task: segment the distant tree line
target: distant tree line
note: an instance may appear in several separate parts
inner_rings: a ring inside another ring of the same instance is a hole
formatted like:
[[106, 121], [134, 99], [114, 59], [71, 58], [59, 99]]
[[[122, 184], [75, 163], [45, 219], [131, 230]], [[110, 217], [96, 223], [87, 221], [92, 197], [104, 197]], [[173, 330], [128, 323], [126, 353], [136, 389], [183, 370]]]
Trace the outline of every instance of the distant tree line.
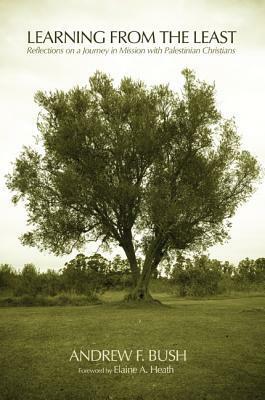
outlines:
[[[85, 295], [95, 295], [110, 289], [120, 290], [130, 288], [133, 284], [128, 261], [116, 256], [111, 262], [97, 253], [89, 257], [79, 254], [73, 259], [65, 264], [64, 268], [58, 271], [49, 269], [45, 272], [41, 272], [32, 264], [26, 264], [21, 271], [17, 271], [11, 266], [7, 264], [0, 265], [0, 291], [2, 295], [6, 293], [13, 296], [19, 296], [28, 295], [33, 297], [38, 295], [49, 296], [55, 296], [61, 293], [73, 293]], [[165, 260], [159, 274], [154, 274], [153, 278], [161, 288], [174, 292], [181, 296], [205, 296], [231, 292], [233, 290], [265, 290], [265, 257], [254, 260], [247, 258], [243, 260], [236, 266], [226, 261], [213, 260], [204, 255], [190, 258], [178, 254], [174, 259]], [[138, 259], [140, 269], [143, 261]]]
[[7, 264], [0, 265], [0, 292], [8, 291], [17, 297], [25, 294], [33, 296], [40, 294], [50, 296], [54, 296], [61, 292], [74, 292], [78, 294], [98, 293], [111, 288], [123, 289], [131, 285], [131, 279], [127, 262], [117, 255], [111, 262], [97, 253], [89, 257], [83, 254], [79, 254], [73, 259], [65, 264], [64, 268], [57, 271], [49, 269], [45, 272], [40, 272], [34, 264], [25, 264], [21, 272], [17, 271], [11, 266]]
[[242, 260], [235, 266], [227, 261], [223, 262], [215, 259], [209, 259], [206, 255], [195, 257], [192, 259], [177, 255], [175, 262], [172, 266], [167, 266], [169, 278], [172, 282], [178, 286], [180, 296], [202, 296], [219, 294], [224, 293], [228, 293], [232, 291], [257, 290], [265, 290], [265, 258], [260, 258], [253, 260], [246, 258]]

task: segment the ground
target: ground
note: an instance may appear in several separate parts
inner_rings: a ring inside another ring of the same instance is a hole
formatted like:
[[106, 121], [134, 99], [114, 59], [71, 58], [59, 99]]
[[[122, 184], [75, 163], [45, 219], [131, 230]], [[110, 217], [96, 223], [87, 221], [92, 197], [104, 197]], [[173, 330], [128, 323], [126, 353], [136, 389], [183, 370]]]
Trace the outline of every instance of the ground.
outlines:
[[[205, 300], [181, 300], [169, 295], [156, 295], [166, 306], [127, 306], [107, 302], [118, 299], [119, 294], [105, 294], [106, 304], [80, 307], [9, 307], [0, 309], [0, 341], [1, 345], [0, 360], [1, 377], [0, 384], [0, 398], [4, 400], [82, 400], [106, 399], [111, 400], [168, 400], [253, 400], [264, 399], [265, 387], [265, 340], [265, 297], [226, 298]], [[133, 351], [133, 358], [128, 362], [79, 362], [69, 359], [74, 349], [127, 349]], [[173, 349], [186, 350], [187, 361], [159, 362], [151, 362], [146, 359], [142, 362], [136, 362], [135, 357], [136, 349], [142, 349], [147, 355], [149, 349]], [[109, 374], [103, 373], [80, 373], [78, 368], [98, 370], [103, 367], [112, 368], [118, 364], [128, 368], [144, 366], [148, 373]], [[150, 373], [150, 365], [166, 369], [170, 364], [175, 372], [161, 373]]]

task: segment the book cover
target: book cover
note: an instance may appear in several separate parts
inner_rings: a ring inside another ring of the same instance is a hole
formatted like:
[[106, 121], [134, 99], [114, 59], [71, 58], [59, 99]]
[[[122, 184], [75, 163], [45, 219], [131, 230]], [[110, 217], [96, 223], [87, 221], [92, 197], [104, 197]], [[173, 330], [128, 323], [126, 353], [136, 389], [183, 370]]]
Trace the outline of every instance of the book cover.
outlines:
[[264, 138], [264, 1], [170, 0], [161, 1], [51, 0], [2, 0], [0, 4], [1, 20], [1, 152], [0, 175], [1, 194], [0, 289], [0, 398], [4, 400], [123, 400], [240, 400], [263, 399], [265, 395], [264, 368], [265, 267], [264, 170], [265, 143]]

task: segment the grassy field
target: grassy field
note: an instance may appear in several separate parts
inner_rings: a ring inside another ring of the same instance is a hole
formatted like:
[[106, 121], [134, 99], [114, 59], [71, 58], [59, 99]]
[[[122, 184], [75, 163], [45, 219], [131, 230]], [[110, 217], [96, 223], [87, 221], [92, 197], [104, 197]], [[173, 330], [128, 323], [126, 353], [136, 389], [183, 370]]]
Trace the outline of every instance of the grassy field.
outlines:
[[[129, 307], [110, 301], [119, 299], [120, 294], [105, 294], [105, 304], [80, 307], [38, 307], [0, 308], [0, 341], [1, 345], [0, 360], [1, 377], [0, 382], [0, 399], [7, 400], [68, 400], [117, 399], [158, 400], [228, 400], [265, 399], [265, 297], [251, 297], [228, 299], [194, 300], [181, 300], [165, 295], [155, 296], [162, 300], [165, 306]], [[168, 362], [150, 362], [146, 359], [142, 362], [137, 362], [134, 357], [128, 362], [108, 362], [68, 361], [74, 349], [122, 349], [132, 350], [135, 356], [136, 349], [143, 349], [145, 355], [149, 349], [186, 349], [188, 361]], [[123, 374], [91, 373], [80, 373], [78, 368], [97, 371], [103, 367], [110, 369], [117, 364], [138, 367], [144, 366], [148, 373]], [[174, 373], [149, 373], [150, 365], [164, 367], [172, 365]]]

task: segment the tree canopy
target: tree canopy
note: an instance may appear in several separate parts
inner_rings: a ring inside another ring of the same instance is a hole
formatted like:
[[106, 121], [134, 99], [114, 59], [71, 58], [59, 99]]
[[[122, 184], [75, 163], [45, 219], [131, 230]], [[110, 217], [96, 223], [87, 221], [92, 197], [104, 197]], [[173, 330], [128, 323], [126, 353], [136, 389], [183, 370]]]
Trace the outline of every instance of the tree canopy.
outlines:
[[[13, 171], [8, 178], [8, 187], [15, 192], [13, 199], [15, 203], [23, 199], [27, 211], [30, 230], [22, 236], [22, 243], [51, 251], [57, 255], [68, 253], [74, 248], [79, 248], [89, 241], [100, 241], [107, 244], [113, 243], [122, 247], [128, 259], [134, 280], [136, 297], [146, 297], [149, 278], [164, 256], [173, 250], [182, 250], [202, 245], [206, 247], [217, 242], [221, 242], [227, 237], [231, 219], [239, 205], [245, 201], [253, 192], [260, 170], [257, 160], [247, 151], [241, 149], [240, 140], [234, 121], [223, 118], [216, 106], [214, 85], [197, 80], [193, 72], [185, 68], [183, 72], [185, 81], [182, 92], [178, 94], [167, 85], [160, 85], [149, 88], [143, 82], [124, 77], [117, 88], [107, 75], [97, 72], [90, 78], [88, 87], [76, 87], [68, 92], [56, 91], [48, 93], [38, 92], [34, 98], [41, 110], [38, 122], [39, 139], [43, 146], [41, 151], [30, 147], [25, 148], [15, 163]], [[146, 255], [142, 268], [137, 264], [136, 250]]]

